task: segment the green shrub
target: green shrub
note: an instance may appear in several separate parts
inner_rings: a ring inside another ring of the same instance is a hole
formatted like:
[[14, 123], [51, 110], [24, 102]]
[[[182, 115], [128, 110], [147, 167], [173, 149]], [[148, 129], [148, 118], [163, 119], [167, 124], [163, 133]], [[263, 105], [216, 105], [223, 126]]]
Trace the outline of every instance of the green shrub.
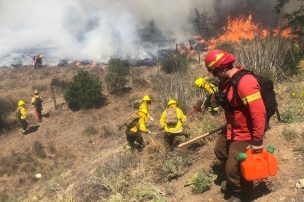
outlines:
[[97, 108], [103, 105], [105, 101], [105, 97], [101, 94], [102, 88], [101, 82], [98, 78], [91, 75], [88, 72], [84, 71], [79, 71], [77, 75], [75, 76], [74, 77], [72, 82], [68, 84], [66, 90], [65, 88], [64, 97], [68, 105], [71, 110], [88, 109], [93, 108]]
[[184, 72], [188, 70], [189, 69], [190, 59], [187, 55], [182, 54], [178, 53], [173, 53], [175, 54], [171, 54], [166, 58], [161, 61], [161, 70], [168, 74], [178, 72]]
[[0, 98], [0, 132], [4, 129], [9, 128], [8, 118], [9, 114], [15, 111], [17, 107], [17, 102], [11, 99], [6, 99]]
[[192, 163], [192, 159], [190, 155], [186, 155], [169, 155], [165, 161], [163, 165], [162, 170], [169, 180], [180, 176], [184, 174], [188, 166], [190, 166]]
[[137, 201], [146, 201], [161, 202], [165, 202], [167, 201], [162, 195], [160, 190], [156, 187], [151, 184], [147, 184], [141, 183], [135, 187], [135, 194]]
[[212, 185], [212, 179], [210, 175], [205, 173], [201, 171], [199, 171], [199, 172], [193, 175], [191, 180], [190, 183], [191, 184], [190, 186], [192, 190], [193, 193], [202, 193], [209, 190]]
[[111, 58], [109, 62], [108, 71], [106, 76], [105, 79], [109, 93], [114, 94], [119, 94], [125, 92], [126, 88], [126, 84], [128, 83], [127, 75], [129, 74], [129, 64], [126, 62], [118, 58]]

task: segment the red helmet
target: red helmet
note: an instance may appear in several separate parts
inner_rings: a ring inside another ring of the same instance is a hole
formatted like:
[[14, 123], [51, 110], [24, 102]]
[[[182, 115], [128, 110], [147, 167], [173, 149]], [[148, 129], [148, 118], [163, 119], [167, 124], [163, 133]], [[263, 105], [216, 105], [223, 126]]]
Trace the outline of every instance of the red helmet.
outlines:
[[231, 54], [221, 50], [212, 50], [206, 55], [205, 60], [205, 64], [209, 72], [210, 72], [216, 68], [219, 68], [226, 67], [234, 62], [236, 58], [235, 56]]

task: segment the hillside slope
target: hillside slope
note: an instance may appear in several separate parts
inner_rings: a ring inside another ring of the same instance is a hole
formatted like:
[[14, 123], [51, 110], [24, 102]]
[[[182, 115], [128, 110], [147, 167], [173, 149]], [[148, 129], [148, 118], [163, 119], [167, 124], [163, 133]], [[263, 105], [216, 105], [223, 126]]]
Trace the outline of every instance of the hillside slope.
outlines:
[[[158, 120], [162, 109], [153, 78], [159, 74], [157, 68], [136, 68], [136, 76], [141, 79], [139, 83], [133, 85], [133, 89], [129, 93], [119, 96], [107, 95], [107, 105], [101, 108], [84, 111], [71, 112], [64, 103], [59, 111], [54, 109], [50, 85], [51, 79], [55, 77], [64, 80], [70, 80], [77, 72], [78, 68], [71, 67], [63, 68], [54, 67], [35, 71], [30, 68], [14, 70], [1, 70], [0, 93], [2, 97], [11, 97], [16, 100], [23, 99], [29, 102], [34, 88], [41, 88], [41, 94], [44, 99], [44, 113], [48, 112], [49, 116], [44, 118], [37, 130], [27, 135], [22, 135], [17, 128], [0, 135], [0, 194], [0, 201], [171, 201], [224, 201], [218, 185], [213, 184], [210, 190], [199, 194], [193, 194], [190, 187], [184, 187], [197, 171], [211, 172], [211, 179], [215, 178], [212, 168], [216, 163], [215, 157], [213, 153], [214, 139], [216, 135], [185, 148], [177, 149], [172, 152], [166, 152], [161, 133], [149, 136], [143, 135], [147, 145], [143, 152], [131, 152], [123, 148], [126, 143], [125, 133], [120, 127], [128, 118], [132, 110], [133, 101], [147, 94], [152, 96], [151, 114]], [[273, 117], [270, 130], [266, 133], [265, 146], [273, 145], [277, 148], [275, 153], [279, 160], [279, 175], [272, 179], [271, 193], [267, 193], [264, 189], [256, 189], [254, 199], [258, 201], [304, 201], [303, 190], [296, 188], [295, 183], [304, 177], [303, 169], [304, 125], [299, 117], [302, 113], [303, 97], [290, 97], [290, 88], [294, 89], [294, 83], [290, 82], [277, 86], [280, 109], [284, 118], [289, 120], [289, 123], [278, 123]], [[218, 124], [223, 121], [223, 117], [213, 117], [209, 115], [202, 117], [195, 115], [188, 119], [189, 131], [193, 137], [208, 131], [212, 124]], [[103, 68], [88, 68], [88, 70], [103, 79], [104, 73]], [[36, 126], [32, 108], [28, 108], [31, 126]], [[58, 102], [63, 102], [62, 92], [58, 89], [56, 93]], [[304, 85], [302, 78], [298, 78], [297, 89], [301, 89]], [[151, 130], [158, 131], [156, 124], [150, 121]], [[294, 116], [287, 114], [294, 103], [296, 107], [292, 107]], [[41, 178], [37, 178], [35, 174], [41, 174]]]

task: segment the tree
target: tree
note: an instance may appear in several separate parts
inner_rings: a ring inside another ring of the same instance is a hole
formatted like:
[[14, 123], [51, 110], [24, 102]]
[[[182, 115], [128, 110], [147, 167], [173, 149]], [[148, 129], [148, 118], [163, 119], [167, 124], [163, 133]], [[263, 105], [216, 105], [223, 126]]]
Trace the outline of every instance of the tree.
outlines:
[[99, 78], [89, 74], [87, 71], [79, 71], [77, 75], [75, 76], [74, 77], [72, 82], [68, 84], [66, 90], [65, 88], [64, 97], [70, 109], [74, 111], [76, 110], [83, 109], [97, 108], [103, 105], [105, 101], [105, 97], [102, 94], [102, 84]]
[[[300, 4], [298, 8], [297, 9], [290, 13], [285, 14], [285, 17], [288, 21], [288, 25], [292, 27], [295, 33], [299, 35], [302, 38], [304, 35], [304, 0], [297, 0], [299, 3]], [[275, 8], [278, 13], [280, 13], [284, 7], [290, 0], [278, 0], [278, 2]]]
[[127, 82], [128, 83], [127, 75], [129, 74], [129, 64], [125, 61], [122, 60], [118, 58], [111, 58], [109, 62], [108, 71], [105, 79], [109, 93], [114, 94], [119, 94], [125, 92], [123, 91], [127, 89], [126, 87]]

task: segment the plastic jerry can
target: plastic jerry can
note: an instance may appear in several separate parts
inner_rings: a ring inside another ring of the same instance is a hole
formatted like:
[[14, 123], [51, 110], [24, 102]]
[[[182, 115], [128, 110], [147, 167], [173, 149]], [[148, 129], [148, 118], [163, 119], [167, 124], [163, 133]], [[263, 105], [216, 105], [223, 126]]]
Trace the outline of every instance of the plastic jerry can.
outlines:
[[274, 149], [272, 146], [268, 147], [267, 151], [263, 148], [261, 152], [253, 152], [253, 150], [252, 149], [248, 149], [245, 153], [240, 153], [238, 157], [239, 160], [242, 161], [240, 165], [241, 172], [246, 181], [252, 181], [266, 178], [269, 176], [273, 176], [277, 175], [277, 158], [273, 155]]
[[275, 149], [273, 146], [268, 146], [267, 150], [268, 151], [264, 153], [266, 160], [268, 164], [269, 174], [271, 176], [275, 176], [277, 175], [278, 167], [278, 161], [275, 155], [273, 154]]

